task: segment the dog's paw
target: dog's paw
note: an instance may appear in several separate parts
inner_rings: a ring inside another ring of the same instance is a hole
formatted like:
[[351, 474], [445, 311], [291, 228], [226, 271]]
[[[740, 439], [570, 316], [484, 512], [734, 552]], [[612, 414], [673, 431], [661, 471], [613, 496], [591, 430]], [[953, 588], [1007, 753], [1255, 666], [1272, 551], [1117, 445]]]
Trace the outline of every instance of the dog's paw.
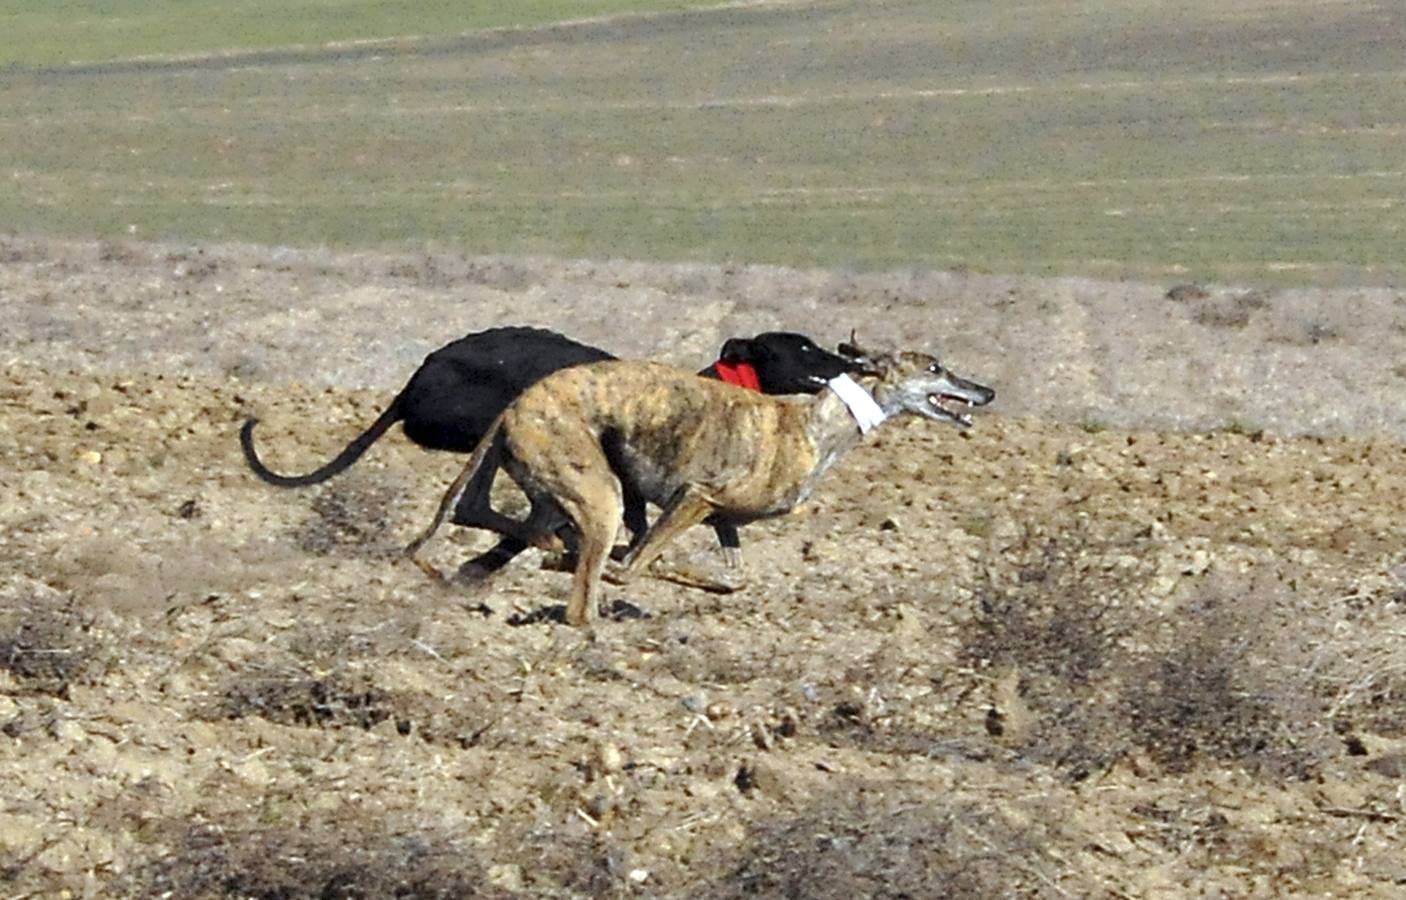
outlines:
[[442, 585], [447, 583], [447, 579], [444, 576], [437, 568], [427, 561], [423, 559], [411, 556], [410, 559], [425, 575], [435, 582]]
[[602, 604], [598, 610], [600, 617], [616, 621], [640, 620], [652, 618], [653, 614], [643, 607], [624, 599], [617, 599], [608, 605]]
[[746, 578], [739, 572], [730, 571], [720, 572], [688, 564], [656, 564], [649, 569], [652, 576], [659, 579], [717, 594], [729, 594], [745, 589], [747, 582]]
[[478, 558], [468, 560], [460, 564], [456, 571], [453, 580], [456, 585], [463, 587], [476, 587], [482, 585], [502, 567], [484, 565]]
[[601, 576], [602, 580], [610, 584], [619, 586], [627, 584], [630, 579], [630, 575], [628, 567], [617, 562], [609, 561], [604, 565]]
[[541, 623], [566, 624], [566, 606], [562, 604], [550, 604], [525, 613], [515, 612], [507, 617], [507, 624], [515, 627]]
[[541, 571], [574, 572], [577, 564], [577, 560], [574, 554], [560, 551], [558, 552], [549, 552], [544, 555], [540, 565]]

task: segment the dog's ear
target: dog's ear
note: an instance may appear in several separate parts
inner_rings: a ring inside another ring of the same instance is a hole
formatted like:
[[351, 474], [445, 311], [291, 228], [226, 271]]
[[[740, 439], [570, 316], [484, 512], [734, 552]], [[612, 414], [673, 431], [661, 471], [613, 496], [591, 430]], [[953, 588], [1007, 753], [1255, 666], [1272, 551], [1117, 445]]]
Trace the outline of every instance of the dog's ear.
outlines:
[[873, 375], [878, 375], [882, 373], [879, 363], [879, 356], [859, 346], [856, 340], [855, 332], [852, 330], [849, 342], [840, 342], [837, 348], [839, 354], [849, 360], [860, 374]]
[[757, 357], [757, 345], [751, 338], [729, 338], [720, 349], [719, 360], [730, 363], [750, 363], [755, 361]]

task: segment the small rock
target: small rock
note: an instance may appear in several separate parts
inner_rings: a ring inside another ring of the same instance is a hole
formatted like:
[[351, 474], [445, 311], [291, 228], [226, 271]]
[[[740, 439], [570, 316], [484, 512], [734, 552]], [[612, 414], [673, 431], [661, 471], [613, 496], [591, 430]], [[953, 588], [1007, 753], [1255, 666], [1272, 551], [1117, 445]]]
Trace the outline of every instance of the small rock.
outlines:
[[735, 711], [730, 705], [722, 702], [714, 702], [707, 705], [704, 713], [709, 720], [716, 721], [722, 719], [731, 717]]
[[523, 876], [521, 866], [514, 864], [496, 864], [489, 867], [487, 874], [489, 882], [498, 888], [515, 893], [523, 889]]
[[784, 738], [789, 738], [794, 736], [798, 733], [800, 719], [795, 710], [788, 707], [782, 711], [779, 721], [775, 729], [777, 735]]
[[79, 455], [79, 461], [87, 465], [97, 465], [101, 463], [103, 458], [101, 453], [95, 450], [89, 450]]
[[1187, 283], [1173, 286], [1165, 294], [1166, 299], [1176, 302], [1183, 302], [1208, 299], [1211, 293], [1204, 287], [1194, 283]]
[[612, 743], [603, 741], [597, 745], [595, 756], [595, 767], [601, 774], [613, 774], [622, 770], [624, 765], [624, 758], [621, 750]]
[[1192, 575], [1198, 575], [1202, 574], [1210, 567], [1211, 561], [1211, 556], [1209, 552], [1203, 549], [1198, 549], [1193, 552], [1189, 561], [1183, 568], [1183, 574]]
[[615, 799], [607, 793], [600, 792], [590, 796], [585, 805], [587, 813], [598, 822], [603, 821], [615, 808]]
[[49, 730], [52, 737], [56, 740], [66, 743], [79, 743], [87, 738], [87, 732], [78, 722], [72, 719], [56, 717], [50, 725]]
[[1174, 575], [1168, 574], [1163, 574], [1156, 577], [1149, 586], [1149, 592], [1152, 596], [1160, 598], [1170, 596], [1176, 588], [1179, 579]]

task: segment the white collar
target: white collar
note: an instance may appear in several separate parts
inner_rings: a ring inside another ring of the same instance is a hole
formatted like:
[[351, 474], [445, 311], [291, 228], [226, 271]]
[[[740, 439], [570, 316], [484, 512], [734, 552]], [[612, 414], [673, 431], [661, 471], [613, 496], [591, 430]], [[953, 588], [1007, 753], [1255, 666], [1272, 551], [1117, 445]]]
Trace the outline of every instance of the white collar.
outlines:
[[846, 374], [842, 374], [827, 382], [827, 387], [834, 392], [845, 405], [855, 420], [862, 434], [866, 434], [878, 426], [887, 418], [886, 414], [868, 391]]

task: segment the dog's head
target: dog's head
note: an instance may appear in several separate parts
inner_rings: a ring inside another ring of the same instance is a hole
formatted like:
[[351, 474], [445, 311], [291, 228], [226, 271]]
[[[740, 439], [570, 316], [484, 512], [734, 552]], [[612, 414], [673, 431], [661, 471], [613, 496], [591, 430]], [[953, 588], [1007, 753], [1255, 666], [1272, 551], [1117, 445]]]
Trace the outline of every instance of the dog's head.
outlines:
[[786, 332], [763, 332], [752, 338], [731, 338], [724, 344], [719, 356], [721, 362], [731, 365], [745, 364], [751, 366], [764, 393], [775, 394], [816, 393], [821, 390], [829, 380], [841, 374], [862, 371], [854, 361], [822, 349], [809, 338], [801, 334]]
[[841, 352], [862, 366], [874, 398], [889, 416], [909, 413], [967, 428], [973, 423], [968, 412], [971, 408], [988, 405], [996, 397], [993, 389], [959, 376], [945, 368], [935, 356], [915, 351], [877, 352], [860, 348], [851, 336], [851, 341], [840, 346]]

